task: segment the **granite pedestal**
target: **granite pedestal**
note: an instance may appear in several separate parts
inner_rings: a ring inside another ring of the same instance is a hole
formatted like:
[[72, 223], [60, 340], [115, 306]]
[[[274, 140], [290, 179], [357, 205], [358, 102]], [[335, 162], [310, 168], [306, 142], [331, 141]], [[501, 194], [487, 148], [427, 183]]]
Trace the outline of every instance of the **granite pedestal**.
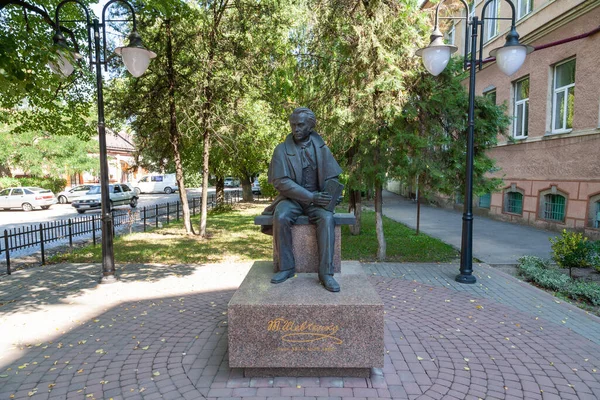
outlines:
[[272, 262], [260, 261], [255, 263], [228, 305], [229, 366], [237, 368], [244, 368], [247, 375], [258, 376], [369, 376], [371, 368], [382, 368], [384, 360], [384, 330], [383, 303], [366, 277], [359, 262], [348, 261], [342, 263], [342, 273], [335, 276], [341, 287], [340, 293], [327, 292], [320, 284], [316, 273], [302, 273], [280, 284], [271, 284]]
[[[296, 265], [296, 272], [302, 273], [307, 272], [318, 272], [318, 267], [319, 261], [317, 247], [316, 230], [316, 226], [309, 223], [308, 217], [303, 215], [298, 218], [292, 228], [292, 240], [293, 252]], [[334, 213], [335, 229], [335, 234], [334, 257], [333, 261], [334, 269], [334, 273], [338, 274], [341, 270], [341, 225], [355, 225], [355, 216], [351, 213]], [[268, 215], [255, 216], [254, 225], [272, 225], [273, 216]], [[273, 272], [279, 271], [277, 251], [274, 245], [273, 250]], [[306, 251], [306, 249], [315, 249], [311, 251]]]

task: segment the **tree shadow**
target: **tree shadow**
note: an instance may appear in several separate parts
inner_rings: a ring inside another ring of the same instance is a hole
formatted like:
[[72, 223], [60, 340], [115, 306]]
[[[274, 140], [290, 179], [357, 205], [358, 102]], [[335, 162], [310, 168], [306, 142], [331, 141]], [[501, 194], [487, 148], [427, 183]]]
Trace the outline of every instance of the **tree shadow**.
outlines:
[[[80, 294], [84, 291], [98, 286], [102, 270], [101, 264], [94, 263], [76, 264], [69, 264], [63, 263], [18, 271], [10, 275], [0, 276], [0, 313], [9, 315], [12, 313], [31, 312], [39, 310], [44, 306], [64, 303], [66, 298]], [[192, 274], [198, 267], [197, 265], [121, 264], [115, 266], [117, 279], [124, 282], [139, 281], [156, 281], [171, 276], [186, 276]]]

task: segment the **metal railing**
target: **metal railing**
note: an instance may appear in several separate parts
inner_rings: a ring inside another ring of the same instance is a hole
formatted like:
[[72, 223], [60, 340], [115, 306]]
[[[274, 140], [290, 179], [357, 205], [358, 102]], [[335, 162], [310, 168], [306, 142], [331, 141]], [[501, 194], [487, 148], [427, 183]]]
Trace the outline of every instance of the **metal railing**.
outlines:
[[[41, 265], [46, 265], [46, 246], [51, 243], [68, 244], [72, 248], [74, 239], [80, 237], [90, 238], [95, 247], [101, 236], [101, 223], [99, 215], [91, 215], [8, 229], [0, 233], [0, 257], [5, 258], [7, 274], [11, 275], [11, 253], [26, 249], [41, 249]], [[111, 211], [114, 235], [121, 233], [116, 228], [142, 224], [144, 233], [150, 227], [157, 227], [164, 222], [168, 224], [173, 220], [179, 220], [183, 212], [179, 199], [178, 201], [131, 209], [118, 209]], [[241, 201], [241, 190], [225, 191], [224, 204], [230, 204]], [[188, 198], [190, 212], [194, 217], [201, 208], [201, 197]], [[217, 203], [216, 194], [212, 193], [208, 197], [208, 208], [214, 208]]]

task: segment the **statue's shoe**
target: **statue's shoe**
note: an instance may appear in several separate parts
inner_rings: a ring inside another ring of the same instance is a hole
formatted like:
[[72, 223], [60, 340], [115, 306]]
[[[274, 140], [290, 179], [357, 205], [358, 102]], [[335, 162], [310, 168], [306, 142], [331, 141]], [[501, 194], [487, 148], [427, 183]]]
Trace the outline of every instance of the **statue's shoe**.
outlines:
[[325, 288], [326, 289], [331, 292], [339, 292], [340, 290], [340, 286], [334, 278], [330, 275], [326, 275], [322, 277], [320, 277], [321, 284], [322, 283]]
[[278, 272], [272, 277], [271, 282], [271, 283], [276, 284], [281, 283], [285, 281], [290, 278], [295, 276], [295, 269], [290, 269], [286, 270], [283, 270]]

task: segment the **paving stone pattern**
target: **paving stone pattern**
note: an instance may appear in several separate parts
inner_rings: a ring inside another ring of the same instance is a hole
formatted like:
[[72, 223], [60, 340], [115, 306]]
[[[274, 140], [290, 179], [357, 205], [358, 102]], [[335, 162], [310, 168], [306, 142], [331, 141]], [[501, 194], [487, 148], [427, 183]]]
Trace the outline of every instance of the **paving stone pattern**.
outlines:
[[[0, 399], [223, 399], [227, 398], [278, 399], [355, 398], [438, 399], [600, 399], [600, 345], [594, 331], [576, 333], [564, 324], [550, 321], [546, 318], [564, 313], [572, 320], [585, 317], [597, 324], [597, 319], [580, 312], [569, 312], [569, 306], [542, 292], [535, 292], [548, 310], [545, 315], [537, 315], [535, 306], [519, 308], [497, 299], [531, 294], [512, 277], [490, 270], [489, 282], [482, 287], [451, 284], [442, 272], [454, 266], [375, 264], [365, 267], [385, 306], [385, 366], [369, 379], [334, 377], [288, 378], [245, 378], [241, 370], [229, 368], [227, 360], [227, 303], [250, 265], [169, 266], [126, 266], [119, 284], [89, 287], [93, 271], [83, 266], [55, 266], [0, 278], [0, 331]], [[68, 279], [58, 283], [69, 289], [67, 297], [49, 297], [36, 281], [47, 281], [49, 270], [56, 279], [61, 269], [72, 272]], [[22, 300], [25, 317], [20, 314], [19, 305]], [[151, 279], [143, 278], [145, 272], [153, 274]], [[37, 292], [36, 300], [25, 301]]]

